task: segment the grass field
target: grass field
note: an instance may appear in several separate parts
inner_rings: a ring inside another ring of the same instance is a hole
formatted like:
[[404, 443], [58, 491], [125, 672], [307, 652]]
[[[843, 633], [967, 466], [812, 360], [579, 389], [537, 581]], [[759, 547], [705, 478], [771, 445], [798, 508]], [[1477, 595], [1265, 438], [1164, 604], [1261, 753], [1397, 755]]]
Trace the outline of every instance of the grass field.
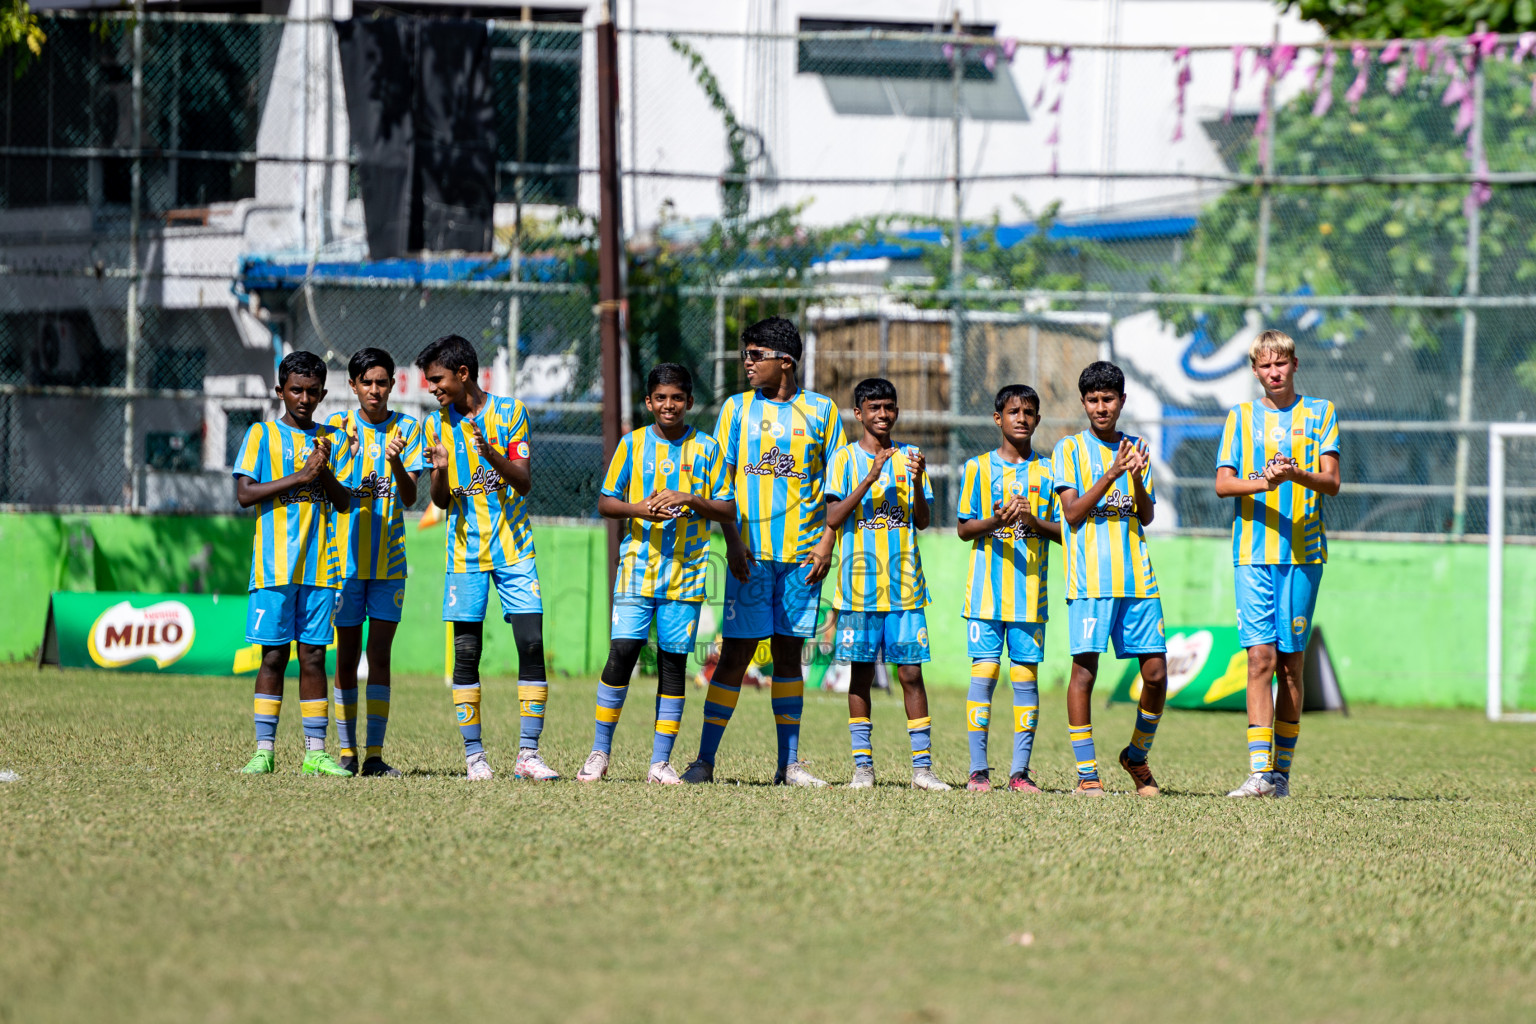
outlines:
[[[0, 786], [0, 1021], [382, 1019], [561, 1021], [991, 1021], [1041, 1020], [1530, 1021], [1536, 1010], [1536, 729], [1489, 725], [1473, 713], [1359, 709], [1350, 717], [1312, 716], [1303, 725], [1292, 801], [1234, 802], [1219, 796], [1243, 777], [1243, 722], [1231, 715], [1174, 712], [1165, 718], [1153, 758], [1166, 796], [1149, 802], [1130, 797], [1118, 767], [1106, 773], [1111, 799], [908, 791], [903, 714], [895, 700], [876, 701], [874, 745], [886, 784], [871, 793], [770, 788], [773, 741], [767, 694], [746, 693], [722, 753], [720, 776], [740, 783], [670, 789], [640, 784], [650, 747], [650, 681], [640, 680], [619, 731], [613, 780], [596, 787], [511, 781], [516, 705], [512, 684], [487, 684], [485, 717], [496, 782], [469, 786], [442, 683], [418, 678], [396, 685], [388, 755], [410, 774], [399, 781], [300, 778], [297, 704], [286, 703], [275, 778], [235, 775], [252, 746], [248, 682], [0, 668], [0, 768], [20, 777]], [[591, 742], [591, 683], [555, 684], [544, 749], [569, 777]], [[845, 708], [839, 698], [808, 699], [804, 750], [824, 776], [849, 777]], [[934, 701], [936, 765], [951, 782], [964, 779], [963, 694], [945, 690]], [[1060, 692], [1046, 694], [1036, 764], [1047, 788], [1065, 790], [1070, 767]], [[1129, 710], [1099, 712], [1100, 759], [1110, 760], [1129, 733]], [[678, 760], [694, 751], [702, 702], [692, 690]]]

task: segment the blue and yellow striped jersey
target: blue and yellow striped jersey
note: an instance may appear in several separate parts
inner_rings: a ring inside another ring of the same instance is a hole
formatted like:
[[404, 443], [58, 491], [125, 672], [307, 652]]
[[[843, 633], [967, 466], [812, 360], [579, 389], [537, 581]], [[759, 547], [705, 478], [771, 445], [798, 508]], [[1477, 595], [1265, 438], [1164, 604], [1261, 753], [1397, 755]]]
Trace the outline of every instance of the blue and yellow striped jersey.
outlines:
[[[934, 496], [926, 473], [919, 482], [909, 468], [907, 453], [916, 449], [909, 445], [898, 445], [896, 454], [887, 461], [878, 480], [866, 492], [860, 504], [840, 528], [840, 562], [833, 606], [840, 611], [883, 612], [924, 608], [929, 602], [912, 513], [918, 486], [931, 505]], [[842, 447], [834, 454], [826, 478], [826, 496], [839, 500], [853, 494], [870, 469], [875, 458], [855, 442]]]
[[[258, 502], [249, 590], [299, 584], [331, 588], [341, 586], [341, 554], [334, 541], [333, 508], [319, 480]], [[315, 437], [327, 437], [331, 444], [330, 467], [340, 480], [347, 444], [344, 433], [319, 423], [304, 431], [274, 420], [250, 425], [242, 442], [233, 474], [268, 484], [298, 472], [309, 458]]]
[[[620, 441], [608, 468], [600, 493], [630, 503], [639, 503], [656, 491], [666, 489], [703, 496], [712, 500], [728, 500], [732, 495], [721, 448], [715, 439], [690, 427], [679, 441], [667, 441], [653, 426], [631, 432]], [[614, 594], [671, 600], [697, 601], [705, 599], [706, 566], [709, 552], [709, 521], [685, 508], [683, 516], [658, 523], [634, 517], [623, 541]]]
[[[1134, 494], [1128, 473], [1116, 480], [1080, 526], [1074, 527], [1063, 518], [1063, 541], [1067, 599], [1159, 596], [1142, 524], [1135, 514]], [[1051, 457], [1054, 486], [1058, 492], [1069, 488], [1081, 495], [1093, 486], [1114, 460], [1117, 446], [1102, 442], [1089, 430], [1059, 440]], [[1143, 484], [1150, 497], [1156, 500], [1150, 464], [1144, 472]], [[1140, 437], [1121, 435], [1141, 445]]]
[[343, 474], [337, 478], [352, 493], [353, 505], [348, 511], [335, 513], [335, 539], [343, 559], [343, 577], [362, 579], [404, 579], [407, 575], [403, 510], [385, 451], [387, 443], [401, 437], [407, 442], [399, 458], [408, 472], [419, 472], [425, 468], [420, 424], [415, 418], [400, 412], [392, 412], [383, 424], [373, 425], [356, 410], [331, 415], [326, 424], [346, 434], [350, 428], [358, 437], [358, 450], [352, 453], [349, 442], [343, 442]]
[[[1008, 622], [1038, 623], [1047, 621], [1048, 540], [1022, 524], [1010, 524], [974, 539], [962, 616]], [[1050, 458], [1034, 453], [1024, 463], [1007, 463], [996, 450], [966, 461], [958, 507], [959, 520], [988, 519], [1014, 496], [1027, 496], [1030, 510], [1041, 521], [1056, 521], [1058, 502], [1054, 492]]]
[[[1243, 402], [1228, 413], [1216, 465], [1232, 468], [1241, 479], [1261, 478], [1266, 464], [1280, 455], [1289, 455], [1304, 472], [1320, 472], [1323, 454], [1339, 454], [1338, 426], [1332, 402], [1300, 395], [1286, 410], [1274, 410], [1254, 402]], [[1233, 548], [1234, 565], [1326, 563], [1328, 554], [1322, 511], [1322, 494], [1286, 481], [1274, 490], [1234, 499]]]
[[802, 390], [787, 402], [770, 401], [756, 391], [730, 396], [721, 409], [715, 433], [731, 473], [741, 535], [757, 560], [800, 562], [820, 539], [825, 522], [824, 477], [833, 454], [847, 443], [836, 404], [826, 396]]
[[525, 501], [476, 450], [470, 422], [477, 424], [486, 440], [513, 460], [529, 458], [527, 416], [523, 404], [516, 399], [490, 395], [476, 416], [464, 416], [451, 406], [429, 415], [424, 423], [424, 454], [430, 466], [432, 449], [441, 442], [449, 453], [448, 480], [451, 497], [448, 512], [446, 569], [448, 573], [476, 572], [511, 566], [535, 557], [534, 545]]

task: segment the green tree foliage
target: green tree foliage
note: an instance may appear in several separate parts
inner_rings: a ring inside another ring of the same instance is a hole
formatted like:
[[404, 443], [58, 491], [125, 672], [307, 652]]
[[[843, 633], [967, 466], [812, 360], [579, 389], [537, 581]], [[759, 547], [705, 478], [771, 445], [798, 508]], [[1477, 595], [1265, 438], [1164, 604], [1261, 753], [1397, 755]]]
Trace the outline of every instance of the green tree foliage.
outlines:
[[15, 65], [19, 74], [29, 59], [40, 55], [42, 46], [46, 41], [46, 35], [40, 27], [37, 17], [25, 0], [0, 0], [0, 53], [20, 48], [21, 54]]
[[[1466, 288], [1466, 185], [1391, 185], [1274, 189], [1266, 290], [1279, 294], [1455, 295]], [[1348, 76], [1334, 82], [1337, 99], [1325, 117], [1311, 117], [1313, 94], [1300, 95], [1278, 113], [1275, 140], [1276, 172], [1309, 174], [1412, 173], [1468, 173], [1466, 141], [1453, 132], [1454, 110], [1440, 105], [1446, 79], [1414, 72], [1400, 96], [1388, 96], [1377, 80], [1354, 114], [1342, 99]], [[1204, 210], [1181, 263], [1153, 284], [1164, 291], [1249, 295], [1253, 290], [1260, 203], [1256, 191], [1236, 188]], [[1480, 290], [1484, 295], [1528, 293], [1536, 276], [1536, 187], [1496, 184], [1491, 201], [1481, 209]], [[1486, 64], [1485, 147], [1490, 168], [1510, 170], [1532, 167], [1536, 152], [1528, 68], [1492, 60]], [[1447, 312], [1398, 308], [1385, 315], [1422, 350], [1434, 350], [1459, 330], [1459, 319]], [[1183, 330], [1192, 330], [1201, 316], [1211, 337], [1227, 338], [1242, 325], [1243, 310], [1229, 305], [1201, 310], [1169, 304], [1160, 313]], [[1481, 331], [1480, 357], [1520, 362], [1530, 344], [1516, 332]], [[1364, 328], [1377, 313], [1330, 309], [1328, 330], [1347, 338]], [[1256, 147], [1251, 145], [1239, 168], [1251, 174], [1258, 171]], [[1494, 328], [1499, 317], [1489, 315], [1484, 326]]]
[[1367, 39], [1418, 38], [1442, 34], [1465, 35], [1477, 30], [1480, 24], [1494, 31], [1509, 33], [1529, 30], [1536, 26], [1536, 0], [1337, 0], [1276, 0], [1283, 11], [1296, 11], [1302, 18], [1316, 22], [1332, 37], [1342, 39]]

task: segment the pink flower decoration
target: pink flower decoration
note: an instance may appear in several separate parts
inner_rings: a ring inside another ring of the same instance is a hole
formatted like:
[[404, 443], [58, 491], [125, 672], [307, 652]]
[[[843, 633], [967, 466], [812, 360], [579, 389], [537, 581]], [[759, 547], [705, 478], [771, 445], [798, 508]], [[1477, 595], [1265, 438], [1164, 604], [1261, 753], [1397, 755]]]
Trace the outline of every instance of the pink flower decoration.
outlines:
[[1469, 95], [1458, 107], [1458, 115], [1454, 127], [1454, 132], [1459, 135], [1470, 128], [1474, 120], [1474, 103]]
[[1392, 68], [1387, 77], [1386, 87], [1390, 95], [1396, 96], [1401, 93], [1405, 87], [1410, 67], [1409, 63], [1405, 61]]
[[1428, 45], [1422, 40], [1415, 42], [1413, 49], [1413, 61], [1416, 67], [1422, 72], [1428, 70], [1429, 66], [1429, 56]]
[[1358, 113], [1359, 104], [1367, 90], [1370, 61], [1368, 52], [1362, 44], [1356, 43], [1352, 48], [1352, 58], [1358, 70], [1354, 81], [1346, 92], [1346, 99], [1352, 113]]
[[946, 43], [941, 47], [943, 56], [946, 62], [952, 63], [954, 59], [955, 49], [954, 44]]
[[989, 72], [995, 71], [997, 60], [997, 51], [992, 48], [987, 48], [983, 54], [983, 63]]
[[1401, 40], [1393, 40], [1382, 51], [1379, 58], [1379, 62], [1383, 64], [1393, 64], [1400, 58], [1403, 52], [1405, 43]]
[[1441, 100], [1442, 106], [1450, 106], [1464, 101], [1469, 96], [1470, 90], [1466, 80], [1458, 77], [1453, 79], [1445, 91]]
[[1240, 87], [1242, 78], [1242, 61], [1248, 47], [1238, 45], [1231, 48], [1233, 59], [1232, 79], [1227, 107], [1224, 117], [1225, 122], [1231, 120], [1236, 95]]
[[1317, 82], [1317, 96], [1312, 113], [1314, 117], [1321, 117], [1326, 115], [1330, 109], [1333, 101], [1332, 86], [1334, 68], [1337, 56], [1330, 44], [1325, 50], [1319, 65], [1322, 73]]
[[1513, 62], [1518, 64], [1536, 48], [1536, 32], [1528, 32], [1520, 34], [1513, 56]]

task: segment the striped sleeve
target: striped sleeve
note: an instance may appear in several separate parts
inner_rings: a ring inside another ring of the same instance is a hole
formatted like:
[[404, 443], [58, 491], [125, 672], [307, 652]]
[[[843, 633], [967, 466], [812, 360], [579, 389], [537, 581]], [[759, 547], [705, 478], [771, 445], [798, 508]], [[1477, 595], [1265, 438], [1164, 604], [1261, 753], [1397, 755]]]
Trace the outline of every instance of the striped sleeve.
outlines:
[[980, 487], [980, 459], [973, 458], [965, 462], [963, 470], [963, 479], [957, 511], [957, 518], [962, 521], [980, 518], [982, 505]]
[[838, 408], [835, 402], [828, 398], [826, 415], [830, 421], [824, 433], [825, 439], [823, 459], [824, 466], [830, 464], [831, 460], [847, 443], [846, 437]]
[[715, 429], [715, 437], [721, 443], [723, 460], [728, 465], [734, 466], [739, 464], [737, 446], [739, 433], [738, 429], [741, 404], [741, 395], [732, 395], [722, 406]]
[[506, 439], [505, 451], [507, 459], [520, 460], [530, 459], [530, 450], [528, 439], [529, 429], [526, 408], [520, 400], [513, 399], [509, 401], [510, 408], [508, 418], [510, 422]]
[[409, 417], [402, 417], [400, 427], [405, 433], [406, 443], [400, 458], [402, 464], [408, 472], [421, 472], [429, 466], [429, 460], [425, 457], [424, 424]]
[[1323, 402], [1323, 415], [1320, 434], [1321, 438], [1320, 449], [1322, 454], [1339, 454], [1340, 450], [1339, 439], [1339, 432], [1334, 405], [1330, 402]]
[[1083, 489], [1080, 482], [1073, 438], [1069, 436], [1060, 440], [1053, 451], [1052, 462], [1054, 468], [1053, 477], [1053, 491], [1060, 492], [1069, 488], [1081, 493]]
[[851, 453], [844, 447], [836, 450], [831, 457], [824, 485], [824, 496], [830, 500], [841, 500], [851, 494], [855, 486], [850, 480], [852, 463]]
[[1053, 463], [1048, 459], [1042, 459], [1040, 465], [1040, 503], [1035, 515], [1043, 521], [1054, 522], [1060, 519], [1060, 500], [1054, 488], [1054, 476]]
[[1155, 504], [1156, 500], [1153, 472], [1153, 466], [1149, 447], [1143, 439], [1138, 438], [1136, 443], [1147, 457], [1146, 467], [1142, 473], [1142, 482], [1150, 500]]
[[733, 478], [725, 470], [725, 461], [722, 447], [717, 443], [707, 447], [708, 456], [707, 492], [711, 500], [734, 500]]
[[600, 491], [602, 495], [622, 499], [626, 498], [630, 475], [632, 435], [627, 435], [620, 440], [611, 460]]
[[266, 432], [264, 423], [254, 423], [248, 428], [240, 448], [240, 452], [233, 470], [233, 475], [245, 476], [257, 482], [270, 482], [268, 460], [262, 458]]
[[1237, 447], [1237, 442], [1239, 430], [1239, 408], [1234, 408], [1228, 412], [1220, 445], [1216, 464], [1217, 468], [1226, 467], [1239, 472], [1239, 453]]

